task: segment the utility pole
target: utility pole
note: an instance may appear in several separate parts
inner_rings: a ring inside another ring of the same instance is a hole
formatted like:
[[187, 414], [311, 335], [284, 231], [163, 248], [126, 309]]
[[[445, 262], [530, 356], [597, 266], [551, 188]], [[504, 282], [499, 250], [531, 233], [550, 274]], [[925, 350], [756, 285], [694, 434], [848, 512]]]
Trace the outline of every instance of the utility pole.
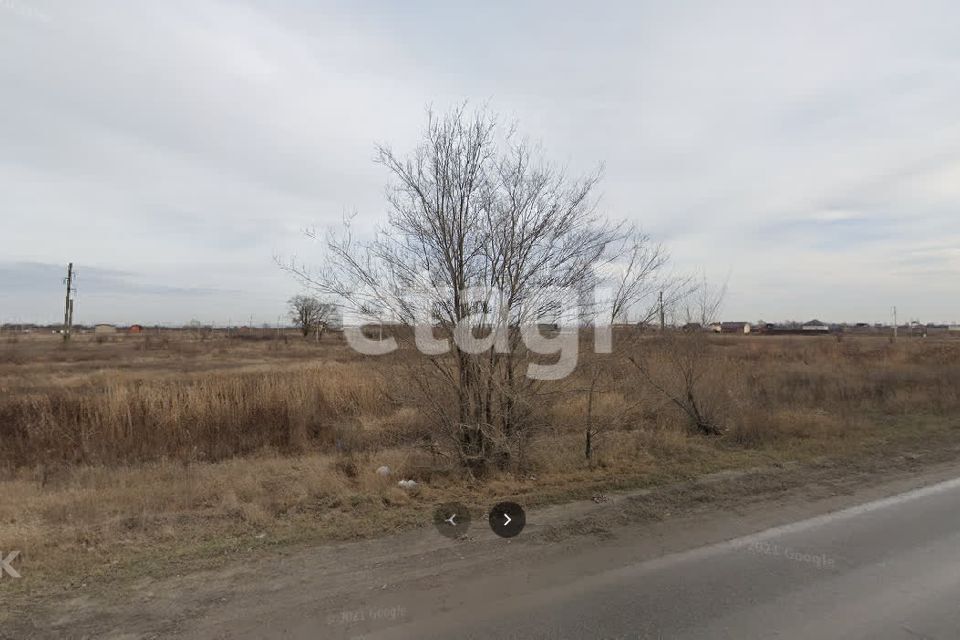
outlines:
[[64, 317], [63, 338], [64, 342], [70, 341], [73, 319], [73, 279], [74, 275], [73, 270], [73, 262], [68, 264], [68, 271], [67, 276], [64, 280], [66, 284], [65, 313]]
[[665, 315], [663, 299], [663, 291], [659, 291], [659, 306], [660, 328], [661, 332], [665, 332]]
[[895, 341], [897, 340], [898, 336], [897, 306], [894, 306], [892, 312], [893, 310], [893, 325], [894, 323], [893, 332], [893, 336]]

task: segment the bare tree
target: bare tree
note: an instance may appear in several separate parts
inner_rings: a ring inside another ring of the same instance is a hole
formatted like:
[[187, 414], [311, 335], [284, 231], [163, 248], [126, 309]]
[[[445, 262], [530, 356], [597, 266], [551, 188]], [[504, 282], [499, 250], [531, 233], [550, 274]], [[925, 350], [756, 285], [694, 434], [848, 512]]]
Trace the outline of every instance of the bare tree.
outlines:
[[[316, 271], [291, 262], [284, 266], [321, 294], [332, 295], [361, 318], [388, 318], [415, 331], [403, 332], [407, 339], [442, 341], [456, 335], [451, 354], [442, 348], [427, 356], [414, 379], [430, 402], [425, 404], [468, 468], [479, 469], [492, 460], [503, 465], [530, 430], [534, 402], [546, 381], [526, 374], [539, 357], [528, 348], [529, 327], [545, 321], [556, 325], [565, 305], [560, 292], [579, 292], [592, 285], [608, 266], [622, 260], [621, 250], [632, 239], [638, 242], [628, 268], [637, 281], [660, 269], [659, 250], [631, 228], [600, 217], [591, 196], [600, 174], [574, 178], [545, 161], [537, 151], [485, 111], [470, 112], [464, 105], [440, 117], [429, 111], [423, 140], [410, 156], [399, 156], [387, 146], [379, 146], [377, 159], [394, 177], [388, 192], [390, 215], [387, 224], [370, 242], [359, 241], [347, 219], [343, 232], [326, 234], [327, 261]], [[465, 339], [475, 341], [475, 348], [464, 348]], [[627, 287], [632, 293], [640, 290], [632, 282]]]
[[[607, 281], [612, 284], [609, 300], [597, 309], [594, 318], [595, 324], [609, 322], [611, 326], [617, 326], [630, 345], [636, 345], [641, 337], [638, 330], [659, 315], [663, 319], [667, 311], [693, 292], [690, 279], [668, 273], [669, 255], [661, 243], [657, 243], [636, 227], [631, 227], [618, 243], [616, 252], [621, 258], [610, 266], [613, 271]], [[590, 358], [586, 364], [586, 406], [584, 432], [584, 457], [590, 462], [600, 436], [622, 423], [635, 407], [633, 403], [624, 406], [618, 415], [601, 422], [594, 419], [594, 407], [598, 397], [611, 390], [609, 376], [603, 381], [604, 374], [609, 368], [609, 363], [597, 358]]]
[[[622, 242], [619, 253], [624, 257], [613, 279], [615, 288], [612, 294], [609, 309], [611, 323], [625, 323], [628, 319], [628, 312], [633, 308], [636, 322], [648, 322], [661, 310], [657, 307], [662, 304], [671, 304], [683, 289], [684, 282], [675, 278], [664, 278], [664, 272], [670, 259], [662, 244], [654, 243], [648, 235], [636, 229], [631, 229]], [[665, 302], [662, 295], [655, 298], [655, 294], [662, 293], [666, 290], [670, 292]]]
[[683, 310], [685, 322], [689, 324], [698, 324], [703, 329], [707, 329], [714, 323], [719, 322], [720, 314], [727, 291], [727, 282], [718, 287], [712, 286], [704, 274], [699, 282], [688, 291], [683, 301]]
[[318, 340], [334, 319], [336, 312], [335, 306], [308, 295], [299, 294], [289, 299], [288, 304], [288, 316], [301, 331], [304, 337], [310, 336], [311, 331], [315, 332]]

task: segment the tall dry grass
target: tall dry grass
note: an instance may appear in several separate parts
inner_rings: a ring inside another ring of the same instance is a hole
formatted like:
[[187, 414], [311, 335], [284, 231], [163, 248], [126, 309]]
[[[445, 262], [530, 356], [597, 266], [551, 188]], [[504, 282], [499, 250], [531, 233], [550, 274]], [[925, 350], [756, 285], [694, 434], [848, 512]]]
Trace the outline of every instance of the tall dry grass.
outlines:
[[[266, 450], [286, 455], [314, 452], [350, 453], [431, 441], [429, 421], [409, 390], [412, 384], [401, 359], [419, 357], [415, 352], [392, 358], [364, 358], [332, 347], [308, 352], [322, 361], [305, 364], [303, 351], [285, 353], [292, 348], [279, 341], [242, 346], [249, 351], [233, 352], [225, 341], [193, 341], [190, 350], [173, 349], [138, 367], [145, 342], [133, 344], [134, 351], [120, 352], [121, 344], [87, 345], [76, 351], [47, 350], [41, 357], [31, 353], [27, 344], [7, 344], [8, 364], [0, 367], [0, 466], [9, 469], [46, 465], [128, 465], [153, 461], [212, 462]], [[879, 416], [943, 416], [960, 409], [960, 341], [904, 340], [896, 344], [872, 337], [839, 341], [831, 338], [712, 337], [703, 357], [705, 373], [697, 390], [727, 431], [724, 441], [740, 446], [765, 446], [784, 439], [843, 438], [843, 432]], [[631, 433], [684, 429], [684, 416], [665, 396], [646, 382], [622, 355], [584, 356], [582, 363], [600, 367], [598, 391], [592, 405], [593, 419], [606, 427], [604, 432]], [[559, 446], [571, 447], [570, 456], [577, 457], [587, 404], [584, 366], [573, 377], [548, 390], [535, 408], [533, 439], [555, 443], [554, 452], [560, 459]], [[664, 386], [677, 376], [656, 339], [631, 345], [642, 350]], [[57, 374], [43, 375], [41, 368], [17, 379], [15, 372], [29, 369], [32, 357]], [[247, 368], [232, 367], [241, 358]], [[56, 370], [58, 353], [64, 370]], [[78, 373], [80, 363], [91, 368]], [[157, 373], [161, 365], [173, 369]]]
[[181, 380], [128, 380], [116, 375], [95, 385], [50, 390], [42, 393], [24, 393], [0, 399], [0, 464], [12, 467], [52, 462], [78, 464], [125, 464], [169, 458], [186, 461], [213, 461], [269, 448], [286, 454], [308, 450], [362, 447], [362, 421], [381, 419], [395, 410], [387, 396], [384, 381], [376, 369], [353, 364], [332, 363], [287, 371], [270, 371], [262, 373], [218, 373]]

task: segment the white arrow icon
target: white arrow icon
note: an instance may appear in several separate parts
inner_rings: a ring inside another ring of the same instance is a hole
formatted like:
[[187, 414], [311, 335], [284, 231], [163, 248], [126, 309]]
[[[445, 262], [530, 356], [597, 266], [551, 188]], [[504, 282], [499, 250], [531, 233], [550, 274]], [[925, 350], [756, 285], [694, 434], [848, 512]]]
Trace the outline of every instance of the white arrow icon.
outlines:
[[452, 514], [449, 518], [444, 521], [448, 522], [451, 526], [456, 526], [455, 519], [457, 514]]
[[512, 519], [510, 517], [507, 513], [504, 513], [505, 521], [504, 526], [505, 526], [509, 525]]

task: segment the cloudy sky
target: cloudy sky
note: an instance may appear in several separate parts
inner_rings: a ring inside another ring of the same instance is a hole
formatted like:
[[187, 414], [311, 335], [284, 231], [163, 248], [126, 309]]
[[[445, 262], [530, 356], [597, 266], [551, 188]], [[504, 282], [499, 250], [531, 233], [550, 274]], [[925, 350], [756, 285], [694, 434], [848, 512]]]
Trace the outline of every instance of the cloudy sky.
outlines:
[[960, 6], [955, 2], [626, 2], [622, 3], [508, 2], [71, 2], [0, 0], [0, 321], [51, 322], [62, 316], [61, 277], [71, 259], [78, 268], [77, 322], [275, 322], [298, 285], [273, 264], [275, 254], [309, 259], [317, 250], [302, 238], [303, 227], [336, 224], [345, 211], [355, 210], [368, 228], [383, 219], [385, 172], [372, 162], [374, 142], [387, 142], [400, 151], [414, 145], [428, 102], [440, 109], [467, 99], [518, 120], [523, 133], [541, 141], [552, 158], [578, 172], [605, 165], [601, 207], [612, 216], [633, 219], [669, 246], [678, 269], [729, 280], [726, 319], [887, 320], [894, 304], [903, 318], [960, 322]]

